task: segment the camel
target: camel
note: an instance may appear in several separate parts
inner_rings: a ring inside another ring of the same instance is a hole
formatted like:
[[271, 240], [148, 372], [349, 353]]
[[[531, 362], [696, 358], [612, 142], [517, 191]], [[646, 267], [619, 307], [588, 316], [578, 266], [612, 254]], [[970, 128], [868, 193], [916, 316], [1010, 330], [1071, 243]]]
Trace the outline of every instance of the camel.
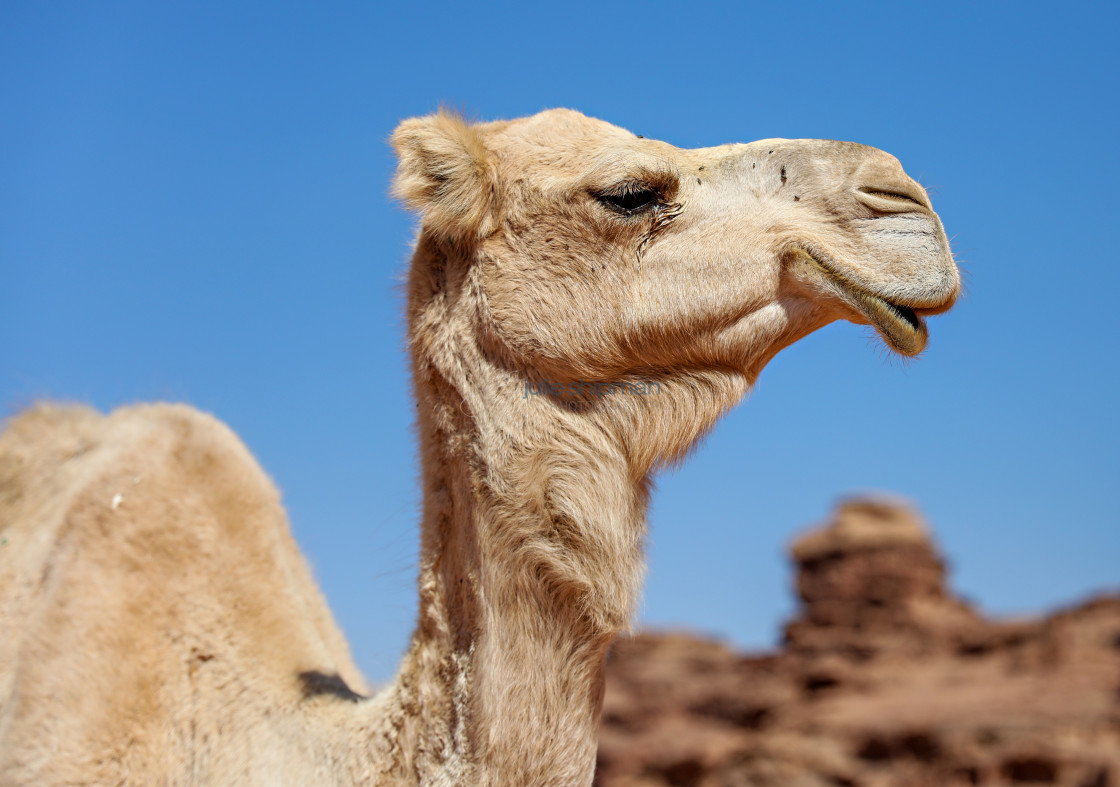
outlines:
[[680, 458], [743, 396], [778, 350], [840, 318], [871, 326], [894, 352], [915, 356], [927, 343], [926, 317], [950, 309], [961, 285], [943, 228], [924, 191], [891, 155], [847, 141], [775, 140], [683, 150], [568, 110], [550, 110], [524, 119], [473, 124], [446, 112], [403, 121], [391, 138], [399, 159], [394, 193], [422, 217], [408, 278], [407, 315], [423, 479], [417, 626], [395, 680], [371, 696], [290, 532], [277, 492], [237, 436], [214, 418], [183, 405], [137, 405], [103, 416], [85, 408], [41, 405], [12, 420], [0, 440], [0, 779], [4, 785], [463, 785], [565, 787], [592, 783], [607, 649], [633, 619], [643, 574], [643, 543], [651, 474]]

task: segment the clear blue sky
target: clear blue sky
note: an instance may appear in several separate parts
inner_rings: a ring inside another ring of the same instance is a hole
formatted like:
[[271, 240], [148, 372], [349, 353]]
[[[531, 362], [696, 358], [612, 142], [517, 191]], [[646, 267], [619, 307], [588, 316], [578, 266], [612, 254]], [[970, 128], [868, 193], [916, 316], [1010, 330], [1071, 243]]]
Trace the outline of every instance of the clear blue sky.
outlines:
[[0, 406], [8, 414], [39, 398], [82, 400], [104, 409], [144, 399], [186, 400], [215, 413], [238, 431], [283, 489], [296, 533], [371, 679], [388, 678], [412, 627], [418, 495], [402, 329], [401, 279], [415, 222], [386, 195], [393, 163], [386, 139], [398, 120], [448, 104], [489, 120], [565, 105], [684, 147], [785, 136], [853, 140], [887, 149], [929, 188], [967, 274], [967, 292], [956, 311], [932, 321], [930, 349], [917, 364], [891, 360], [864, 328], [838, 323], [785, 351], [768, 367], [751, 399], [729, 416], [683, 468], [660, 477], [654, 502], [643, 625], [699, 628], [751, 648], [770, 645], [793, 605], [783, 545], [853, 490], [887, 490], [919, 501], [953, 562], [955, 586], [992, 614], [1043, 610], [1119, 584], [1117, 286], [1119, 77], [1116, 3], [770, 3], [759, 9], [747, 3], [375, 4], [6, 3], [0, 11]]

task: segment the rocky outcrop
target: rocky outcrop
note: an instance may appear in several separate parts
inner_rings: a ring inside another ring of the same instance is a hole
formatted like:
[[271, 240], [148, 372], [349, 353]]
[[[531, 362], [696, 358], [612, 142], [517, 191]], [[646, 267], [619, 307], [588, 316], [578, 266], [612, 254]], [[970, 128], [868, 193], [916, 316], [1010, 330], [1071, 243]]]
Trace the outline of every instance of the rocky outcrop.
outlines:
[[925, 525], [914, 510], [898, 502], [864, 499], [845, 502], [838, 509], [833, 522], [798, 539], [790, 550], [798, 569], [798, 591], [802, 604], [802, 615], [784, 627], [787, 651], [807, 656], [837, 654], [859, 661], [889, 654], [919, 657], [950, 647], [959, 638], [990, 627], [971, 608], [947, 591], [945, 563], [935, 550]]
[[596, 784], [600, 787], [841, 787], [950, 787], [954, 785], [1052, 784], [1073, 787], [1120, 787], [1120, 596], [1105, 596], [1042, 619], [1009, 623], [986, 620], [947, 589], [945, 565], [919, 516], [903, 503], [858, 499], [841, 505], [831, 523], [802, 537], [792, 547], [802, 605], [798, 617], [786, 625], [784, 649], [768, 655], [742, 655], [717, 642], [681, 634], [644, 634], [618, 641], [610, 657]]

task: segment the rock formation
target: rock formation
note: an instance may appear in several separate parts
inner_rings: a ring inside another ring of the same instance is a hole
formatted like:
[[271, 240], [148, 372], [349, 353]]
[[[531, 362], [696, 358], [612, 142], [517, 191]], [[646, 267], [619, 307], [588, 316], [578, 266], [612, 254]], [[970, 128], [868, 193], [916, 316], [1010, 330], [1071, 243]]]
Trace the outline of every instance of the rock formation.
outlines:
[[764, 655], [741, 655], [719, 643], [682, 634], [644, 634], [617, 642], [610, 659], [596, 784], [602, 787], [951, 787], [958, 785], [1052, 784], [1073, 787], [1120, 787], [1120, 596], [1104, 596], [1041, 619], [1013, 622], [988, 621], [946, 589], [945, 566], [918, 514], [899, 502], [854, 499], [841, 505], [831, 523], [798, 539], [790, 550], [798, 568], [799, 616], [786, 625], [783, 649]]

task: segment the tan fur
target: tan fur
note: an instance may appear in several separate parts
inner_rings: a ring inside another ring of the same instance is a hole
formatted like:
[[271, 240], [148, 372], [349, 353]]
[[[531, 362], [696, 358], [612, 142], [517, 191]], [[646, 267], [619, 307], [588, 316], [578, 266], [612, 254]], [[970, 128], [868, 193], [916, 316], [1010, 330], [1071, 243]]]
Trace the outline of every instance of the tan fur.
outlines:
[[[237, 438], [216, 420], [183, 406], [136, 406], [103, 417], [82, 408], [40, 407], [12, 421], [0, 445], [0, 784], [261, 784], [590, 785], [607, 647], [632, 618], [640, 588], [649, 473], [682, 455], [749, 387], [778, 350], [835, 318], [871, 322], [899, 352], [916, 352], [926, 341], [918, 316], [948, 309], [960, 285], [943, 231], [923, 192], [888, 154], [851, 143], [777, 140], [685, 151], [561, 109], [516, 121], [471, 125], [445, 113], [403, 122], [392, 139], [401, 158], [395, 191], [424, 217], [410, 272], [408, 315], [424, 482], [417, 628], [396, 680], [373, 699], [359, 699], [362, 681], [292, 539], [275, 490]], [[629, 215], [610, 199], [630, 188], [657, 198]]]

